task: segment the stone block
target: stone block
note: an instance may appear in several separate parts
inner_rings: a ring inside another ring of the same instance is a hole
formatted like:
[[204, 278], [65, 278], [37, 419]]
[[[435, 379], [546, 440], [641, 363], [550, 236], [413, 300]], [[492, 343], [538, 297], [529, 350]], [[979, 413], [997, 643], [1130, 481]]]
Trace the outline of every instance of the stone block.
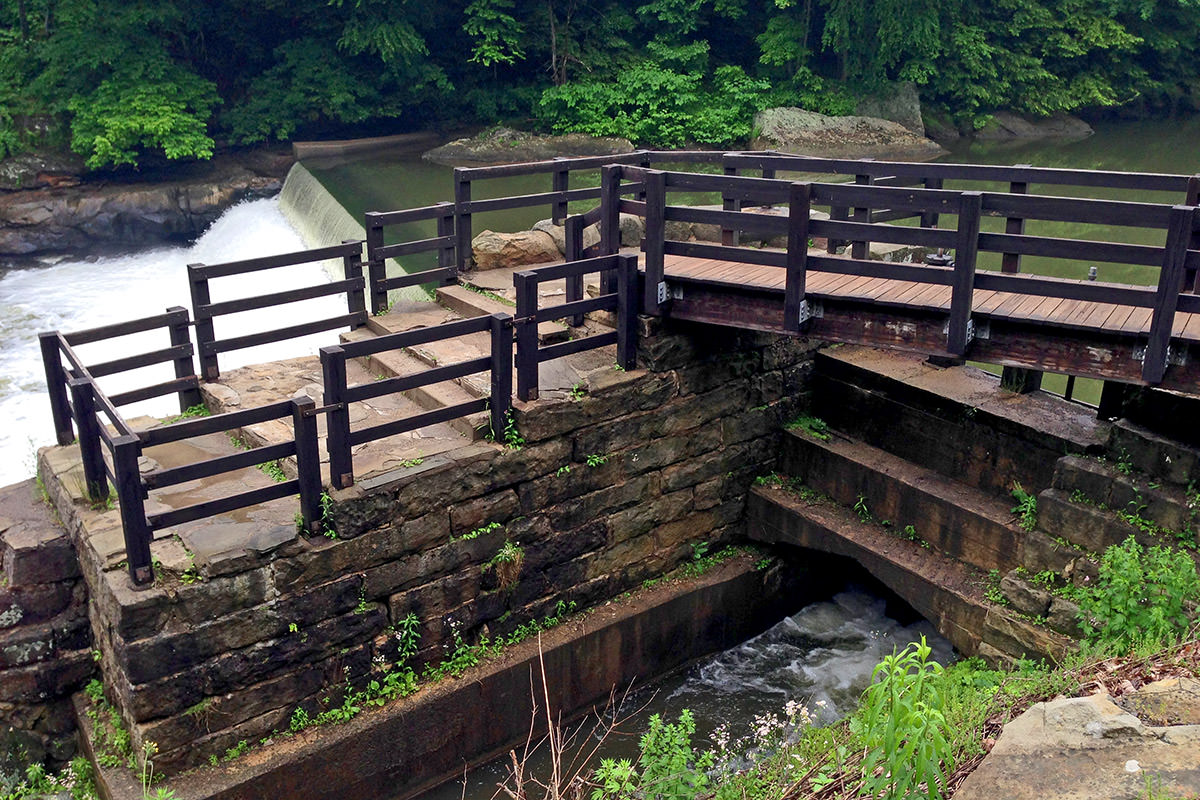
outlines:
[[745, 351], [726, 354], [712, 360], [676, 369], [676, 378], [681, 395], [706, 393], [735, 382], [748, 383], [761, 371], [761, 354], [755, 351]]
[[1022, 542], [1022, 565], [1031, 573], [1036, 574], [1048, 570], [1060, 575], [1064, 575], [1072, 561], [1079, 555], [1079, 551], [1072, 547], [1060, 543], [1043, 532], [1035, 530], [1023, 533]]
[[0, 670], [40, 663], [56, 658], [62, 653], [91, 648], [91, 630], [82, 608], [73, 613], [68, 612], [51, 621], [17, 626], [0, 631]]
[[590, 493], [553, 507], [547, 510], [552, 528], [556, 531], [572, 530], [594, 521], [598, 521], [608, 514], [659, 495], [659, 477], [656, 473], [636, 477], [624, 482]]
[[95, 666], [89, 649], [62, 654], [49, 662], [4, 670], [0, 674], [0, 703], [41, 703], [48, 697], [60, 697], [75, 691], [95, 673]]
[[1049, 606], [1047, 617], [1047, 624], [1050, 628], [1074, 639], [1080, 639], [1084, 636], [1080, 620], [1080, 607], [1075, 603], [1060, 597], [1053, 597]]
[[411, 613], [423, 620], [442, 616], [450, 610], [459, 606], [477, 595], [482, 585], [480, 570], [473, 568], [468, 568], [461, 571], [420, 586], [392, 595], [388, 598], [389, 616], [394, 623]]
[[981, 640], [1004, 653], [1017, 658], [1027, 658], [1057, 663], [1067, 654], [1076, 650], [1076, 644], [1063, 635], [1015, 616], [1008, 612], [994, 607], [988, 610], [981, 633]]
[[685, 489], [668, 493], [617, 512], [607, 515], [608, 541], [611, 545], [619, 544], [629, 539], [649, 533], [656, 525], [678, 518], [692, 505], [693, 491], [690, 487]]
[[1119, 543], [1128, 535], [1129, 527], [1117, 519], [1110, 513], [1093, 506], [1072, 503], [1061, 490], [1048, 489], [1038, 495], [1038, 525], [1041, 530], [1058, 535], [1083, 548], [1095, 552], [1103, 552], [1109, 545]]
[[567, 562], [583, 554], [598, 550], [606, 545], [608, 537], [607, 523], [603, 518], [598, 518], [577, 528], [558, 532], [526, 548], [523, 569], [526, 574], [547, 570]]
[[47, 529], [32, 525], [17, 524], [8, 527], [0, 537], [0, 554], [2, 558], [6, 586], [17, 587], [54, 583], [79, 577], [81, 573], [74, 547], [69, 537], [60, 529]]
[[252, 569], [278, 555], [297, 551], [299, 536], [294, 524], [265, 526], [260, 524], [242, 522], [226, 523], [210, 521], [205, 524], [185, 530], [179, 535], [183, 543], [195, 557], [195, 564], [206, 577], [234, 574]]
[[74, 605], [82, 606], [86, 601], [86, 589], [80, 581], [63, 582], [19, 587], [7, 586], [0, 589], [0, 631], [22, 623], [27, 624], [45, 621]]
[[1000, 589], [1012, 608], [1018, 612], [1033, 617], [1040, 617], [1046, 614], [1050, 606], [1052, 598], [1050, 592], [1023, 579], [1014, 570], [1005, 575], [1001, 580]]
[[452, 506], [449, 510], [451, 531], [452, 535], [461, 537], [488, 524], [497, 522], [502, 523], [506, 522], [520, 510], [520, 504], [516, 492], [510, 489], [506, 489]]
[[477, 550], [487, 547], [493, 552], [503, 544], [506, 533], [503, 528], [483, 534], [469, 542], [453, 541], [431, 549], [408, 555], [402, 558], [365, 571], [365, 593], [368, 598], [382, 598], [454, 572], [469, 563]]
[[1109, 472], [1107, 466], [1096, 460], [1084, 457], [1067, 455], [1057, 460], [1055, 465], [1052, 487], [1063, 491], [1068, 495], [1075, 491], [1079, 491], [1095, 504], [1108, 504], [1110, 500], [1110, 493], [1112, 486], [1112, 477]]

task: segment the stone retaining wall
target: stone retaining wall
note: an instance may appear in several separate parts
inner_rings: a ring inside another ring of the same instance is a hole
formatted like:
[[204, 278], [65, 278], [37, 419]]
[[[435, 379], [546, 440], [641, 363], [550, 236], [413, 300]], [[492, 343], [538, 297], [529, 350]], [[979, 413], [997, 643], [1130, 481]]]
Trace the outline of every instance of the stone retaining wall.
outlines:
[[[411, 613], [420, 619], [422, 662], [440, 661], [458, 635], [470, 643], [485, 634], [495, 638], [572, 601], [582, 608], [613, 598], [693, 557], [695, 543], [722, 544], [740, 533], [746, 494], [755, 476], [772, 470], [781, 425], [803, 401], [815, 343], [782, 337], [697, 328], [674, 330], [656, 320], [643, 322], [642, 371], [603, 370], [580, 399], [517, 404], [516, 422], [524, 443], [520, 450], [478, 442], [388, 474], [365, 477], [349, 490], [335, 492], [332, 516], [339, 537], [304, 539], [286, 532], [202, 565], [199, 581], [160, 580], [149, 590], [133, 591], [123, 569], [101, 553], [101, 539], [113, 516], [63, 501], [93, 595], [92, 612], [109, 695], [130, 725], [135, 748], [148, 739], [159, 745], [156, 768], [174, 772], [205, 761], [243, 740], [253, 742], [287, 726], [296, 706], [317, 713], [322, 697], [370, 673], [376, 660], [394, 658], [396, 644], [388, 629]], [[508, 541], [522, 550], [518, 571], [503, 570], [492, 560]], [[55, 474], [57, 455], [44, 450], [43, 464]], [[171, 540], [154, 543], [165, 561]]]

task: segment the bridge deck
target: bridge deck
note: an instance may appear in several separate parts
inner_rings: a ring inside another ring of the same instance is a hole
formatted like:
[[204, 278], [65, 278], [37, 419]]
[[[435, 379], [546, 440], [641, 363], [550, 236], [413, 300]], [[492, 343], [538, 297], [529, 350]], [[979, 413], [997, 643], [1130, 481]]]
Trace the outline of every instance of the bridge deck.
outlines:
[[[1152, 309], [987, 290], [976, 290], [973, 295], [973, 317], [978, 325], [985, 323], [968, 354], [971, 359], [1104, 379], [1140, 382], [1140, 350], [1151, 327]], [[806, 296], [821, 302], [823, 317], [812, 322], [807, 332], [814, 336], [852, 343], [892, 347], [939, 355], [945, 352], [943, 326], [950, 310], [951, 287], [898, 280], [826, 273], [813, 270], [806, 273]], [[783, 331], [783, 296], [786, 272], [779, 268], [688, 256], [666, 255], [664, 276], [674, 290], [668, 313], [674, 318], [770, 331]], [[1195, 392], [1200, 386], [1200, 368], [1186, 363], [1170, 367], [1163, 387]], [[1200, 314], [1177, 312], [1171, 336], [1181, 342], [1200, 342]]]

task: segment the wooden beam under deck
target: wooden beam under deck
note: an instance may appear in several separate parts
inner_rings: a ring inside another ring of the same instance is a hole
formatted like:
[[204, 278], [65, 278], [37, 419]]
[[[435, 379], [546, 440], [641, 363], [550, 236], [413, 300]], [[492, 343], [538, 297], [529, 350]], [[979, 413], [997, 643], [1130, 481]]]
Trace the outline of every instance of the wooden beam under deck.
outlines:
[[[976, 290], [974, 308], [975, 336], [966, 353], [970, 360], [1143, 385], [1141, 354], [1145, 348], [1150, 315], [1143, 309]], [[819, 315], [806, 324], [802, 335], [818, 339], [909, 351], [947, 358], [945, 327], [949, 316], [949, 287], [813, 272], [809, 276], [806, 298]], [[792, 334], [784, 325], [784, 269], [667, 255], [664, 274], [674, 297], [662, 310], [665, 315], [675, 319], [747, 329]], [[1200, 394], [1200, 315], [1179, 313], [1174, 324], [1171, 359], [1159, 387]]]

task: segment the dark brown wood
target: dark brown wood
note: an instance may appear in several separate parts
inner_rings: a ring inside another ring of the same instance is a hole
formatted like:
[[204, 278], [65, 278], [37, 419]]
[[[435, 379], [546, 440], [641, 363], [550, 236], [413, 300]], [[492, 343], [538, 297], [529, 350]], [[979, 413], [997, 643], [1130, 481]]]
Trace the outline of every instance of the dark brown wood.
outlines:
[[198, 311], [212, 304], [208, 280], [202, 272], [204, 265], [196, 263], [187, 266], [190, 293], [193, 312], [196, 316], [194, 329], [201, 376], [204, 380], [215, 381], [220, 375], [218, 359], [216, 352], [205, 351], [215, 342], [215, 332], [213, 323], [211, 318], [199, 316]]
[[359, 245], [343, 256], [343, 277], [350, 287], [347, 291], [347, 304], [348, 314], [360, 316], [359, 325], [365, 324], [367, 313], [363, 275], [363, 270], [361, 242], [351, 241], [343, 241], [343, 245]]
[[517, 296], [516, 317], [514, 321], [516, 345], [516, 371], [517, 397], [524, 402], [538, 398], [538, 350], [537, 332], [538, 316], [537, 275], [531, 271], [522, 271], [514, 274], [513, 278]]
[[274, 403], [250, 409], [228, 412], [211, 416], [185, 420], [139, 432], [138, 436], [144, 448], [146, 448], [220, 432], [229, 431], [255, 424], [283, 418], [290, 412], [291, 400]]
[[341, 346], [328, 346], [320, 349], [324, 391], [323, 396], [323, 405], [328, 408], [326, 447], [329, 458], [330, 482], [334, 488], [344, 489], [354, 484], [352, 457], [350, 450], [350, 418], [348, 404], [345, 397], [347, 388], [346, 365], [347, 354]]
[[1156, 294], [1153, 290], [1105, 283], [1064, 279], [1023, 274], [1015, 275], [978, 271], [975, 278], [975, 289], [1088, 301], [1098, 303], [1111, 303], [1141, 307], [1152, 307]]
[[381, 284], [387, 278], [385, 258], [380, 252], [384, 246], [384, 228], [383, 215], [376, 212], [367, 212], [365, 220], [366, 244], [370, 310], [373, 315], [382, 313], [388, 306], [387, 291]]
[[965, 356], [968, 346], [968, 327], [971, 317], [976, 258], [979, 234], [982, 198], [979, 192], [963, 192], [958, 218], [958, 241], [956, 245], [951, 307], [947, 337], [947, 351], [954, 356]]
[[[1184, 292], [1200, 295], [1200, 264], [1194, 265], [1189, 261], [1185, 275]], [[1188, 180], [1185, 205], [1192, 206], [1200, 205], [1200, 175], [1193, 175]], [[1191, 239], [1190, 250], [1200, 250], [1200, 230], [1194, 230]]]
[[[564, 227], [564, 233], [566, 248], [565, 258], [567, 262], [576, 262], [582, 260], [584, 219], [581, 215], [567, 218]], [[565, 277], [566, 300], [570, 302], [582, 300], [584, 292], [583, 274], [578, 274]], [[573, 327], [578, 327], [582, 325], [584, 320], [583, 314], [579, 313], [572, 317], [569, 324]]]
[[1142, 365], [1142, 379], [1149, 384], [1160, 384], [1168, 366], [1169, 345], [1176, 312], [1178, 297], [1181, 291], [1185, 274], [1185, 257], [1191, 241], [1197, 208], [1191, 206], [1178, 205], [1173, 208], [1165, 246], [1160, 276], [1149, 336]]
[[955, 243], [955, 235], [953, 231], [930, 228], [918, 228], [879, 224], [871, 224], [812, 219], [809, 225], [810, 235], [843, 238], [870, 233], [874, 241], [932, 248], [952, 248]]
[[[830, 204], [829, 217], [831, 221], [846, 221], [849, 217], [849, 207], [837, 204]], [[827, 239], [826, 252], [830, 255], [835, 255], [842, 246], [846, 243], [840, 239], [830, 238]]]
[[458, 242], [455, 230], [455, 217], [452, 204], [443, 203], [439, 205], [443, 212], [437, 219], [437, 239], [443, 243], [438, 250], [438, 268], [450, 272], [447, 276], [440, 279], [441, 285], [451, 285], [457, 282], [457, 250]]
[[308, 335], [314, 333], [346, 327], [355, 328], [365, 323], [365, 311], [315, 321], [293, 326], [211, 342], [207, 345], [201, 344], [200, 355], [202, 362], [206, 356], [236, 350]]
[[699, 208], [686, 206], [669, 205], [664, 208], [664, 220], [669, 221], [689, 222], [721, 226], [733, 226], [744, 232], [750, 232], [770, 236], [785, 236], [787, 231], [787, 217], [773, 215]]
[[[149, 386], [114, 394], [109, 399], [113, 406], [122, 406], [145, 400], [170, 394], [187, 392], [197, 389], [199, 380], [194, 376], [188, 376], [181, 379], [173, 379]], [[101, 398], [105, 395], [101, 394]]]
[[356, 358], [386, 351], [412, 347], [449, 338], [489, 331], [490, 325], [487, 317], [475, 317], [447, 323], [395, 333], [355, 342], [345, 342], [339, 345], [348, 358]]
[[281, 443], [239, 452], [171, 468], [146, 473], [143, 478], [146, 487], [151, 490], [163, 488], [251, 467], [289, 457], [295, 454], [295, 441]]
[[[858, 259], [867, 259], [871, 242], [867, 240], [854, 240], [851, 245], [851, 257]], [[850, 217], [853, 222], [869, 224], [871, 208], [867, 206], [858, 206], [853, 209]], [[868, 186], [874, 184], [874, 175], [860, 173], [855, 175], [855, 185]], [[867, 162], [874, 161], [868, 158], [861, 161]]]
[[570, 202], [597, 199], [600, 195], [599, 187], [586, 187], [558, 192], [544, 192], [487, 199], [473, 200], [466, 204], [465, 209], [472, 214], [538, 206], [566, 204]]
[[468, 170], [461, 168], [455, 168], [453, 173], [454, 179], [454, 187], [455, 227], [457, 234], [457, 243], [456, 248], [457, 260], [456, 267], [459, 272], [465, 272], [473, 266], [472, 233], [472, 223], [471, 214], [468, 209], [471, 202], [471, 180]]
[[513, 317], [507, 314], [492, 314], [490, 318], [491, 327], [490, 346], [490, 392], [488, 404], [493, 441], [503, 441], [506, 427], [510, 413], [513, 377], [513, 352], [514, 338]]
[[[618, 253], [621, 245], [620, 216], [622, 202], [621, 195], [621, 168], [617, 166], [606, 166], [601, 169], [601, 203], [598, 209], [600, 230], [600, 254], [607, 255]], [[602, 293], [609, 293], [615, 290], [612, 272], [606, 271], [601, 273], [600, 289]]]
[[491, 368], [490, 357], [480, 357], [473, 359], [432, 368], [411, 375], [399, 376], [346, 387], [343, 396], [343, 402], [352, 403], [371, 399], [377, 397], [405, 392], [417, 388], [484, 372]]
[[539, 363], [564, 357], [589, 350], [618, 343], [618, 335], [616, 331], [606, 333], [596, 334], [582, 338], [545, 346], [539, 349], [537, 356]]
[[455, 205], [451, 202], [443, 201], [427, 206], [402, 210], [382, 212], [375, 211], [367, 212], [368, 229], [376, 225], [383, 228], [405, 223], [416, 222], [440, 218], [448, 212], [452, 212]]
[[637, 257], [633, 255], [617, 255], [618, 265], [616, 270], [617, 312], [617, 365], [626, 370], [636, 369], [637, 338], [638, 280]]
[[356, 446], [368, 442], [404, 433], [478, 413], [488, 410], [488, 398], [478, 399], [415, 415], [406, 418], [356, 430], [350, 433], [348, 439], [351, 446]]
[[128, 570], [134, 585], [147, 585], [153, 581], [152, 561], [150, 549], [152, 533], [147, 520], [143, 502], [144, 496], [138, 465], [140, 453], [140, 440], [135, 436], [123, 435], [114, 439], [112, 453], [116, 493], [121, 516]]
[[95, 390], [93, 380], [86, 378], [73, 378], [68, 381], [78, 434], [78, 440], [83, 471], [86, 496], [92, 502], [104, 502], [109, 495], [108, 482], [103, 455], [95, 404]]
[[439, 235], [438, 237], [393, 244], [381, 247], [377, 252], [381, 258], [394, 258], [437, 250], [441, 252], [449, 245], [453, 246], [456, 238], [451, 235], [443, 236]]
[[[721, 236], [721, 244], [728, 246], [736, 246], [740, 244], [740, 230], [735, 228], [722, 227]], [[722, 199], [722, 210], [729, 212], [740, 212], [742, 208], [742, 202], [740, 198], [731, 196], [723, 192]], [[741, 173], [737, 166], [726, 165], [722, 168], [724, 175], [736, 177]]]
[[1052, 237], [990, 233], [980, 233], [978, 244], [979, 250], [987, 252], [1011, 252], [1020, 254], [1088, 261], [1156, 266], [1162, 262], [1162, 248], [1153, 246], [1089, 241]]
[[[1003, 253], [1002, 258], [1002, 266], [1001, 271], [1007, 273], [1020, 273], [1020, 253]], [[1017, 216], [1010, 216], [1006, 219], [1005, 228], [1005, 234], [1024, 234], [1025, 219]], [[1024, 181], [1012, 181], [1008, 192], [1013, 195], [1024, 195], [1028, 193], [1028, 183]], [[1033, 165], [1027, 164], [1019, 164], [1014, 166], [1019, 169], [1027, 169]]]
[[807, 183], [792, 183], [789, 194], [788, 237], [787, 245], [784, 322], [784, 328], [790, 331], [799, 331], [802, 325], [801, 312], [805, 299], [805, 283], [807, 262], [811, 205], [811, 186]]
[[194, 351], [190, 336], [190, 315], [187, 309], [180, 307], [172, 307], [167, 309], [168, 314], [182, 317], [168, 325], [168, 332], [170, 344], [177, 354], [174, 360], [174, 372], [177, 380], [189, 379], [193, 384], [192, 388], [180, 391], [178, 395], [179, 406], [181, 413], [193, 407], [203, 405], [203, 399], [198, 387], [199, 381], [194, 359]]
[[[552, 172], [552, 192], [559, 193], [565, 195], [569, 188], [570, 166], [565, 164], [564, 166]], [[552, 221], [556, 224], [562, 224], [568, 215], [568, 201], [565, 199], [557, 200], [552, 204]], [[570, 159], [561, 157], [554, 159], [557, 163], [570, 162]]]
[[315, 402], [306, 396], [292, 399], [292, 416], [297, 468], [297, 486], [300, 502], [300, 514], [301, 526], [305, 535], [316, 535], [320, 533], [322, 511], [321, 507], [322, 481]]
[[646, 175], [646, 229], [644, 250], [645, 254], [645, 281], [642, 300], [642, 313], [657, 314], [661, 308], [659, 297], [660, 288], [663, 284], [664, 258], [666, 191], [667, 184], [665, 172], [648, 171]]
[[182, 309], [171, 309], [164, 313], [143, 318], [62, 334], [65, 342], [73, 346], [77, 346], [126, 335], [148, 331], [169, 326], [183, 319], [186, 315], [186, 311]]
[[1161, 204], [1081, 198], [1070, 198], [983, 192], [983, 210], [985, 215], [1018, 216], [1029, 219], [1162, 229], [1167, 228], [1170, 207]]
[[[920, 217], [920, 226], [926, 228], [937, 228], [939, 220], [939, 214], [934, 211], [923, 211]], [[920, 179], [922, 186], [928, 190], [941, 190], [943, 187], [943, 179], [936, 177], [925, 177]]]
[[148, 525], [154, 530], [158, 530], [236, 510], [269, 502], [274, 500], [296, 495], [299, 489], [298, 481], [293, 479], [240, 493], [147, 516]]
[[361, 254], [362, 241], [355, 240], [335, 245], [276, 255], [211, 265], [197, 264], [196, 268], [202, 277], [208, 280], [270, 269], [341, 258], [352, 253]]
[[45, 375], [53, 425], [55, 430], [56, 440], [59, 445], [68, 445], [75, 439], [66, 385], [67, 376], [62, 364], [60, 345], [66, 344], [57, 331], [39, 333], [38, 337]]
[[420, 285], [433, 282], [443, 285], [451, 285], [456, 281], [457, 270], [453, 266], [443, 269], [436, 269], [387, 278], [379, 284], [381, 288], [388, 290]]
[[587, 313], [608, 310], [614, 310], [617, 306], [617, 299], [615, 294], [608, 294], [582, 300], [573, 301], [552, 306], [538, 308], [538, 321], [552, 321], [562, 319], [569, 316], [575, 318]]
[[338, 294], [362, 292], [362, 280], [354, 278], [300, 288], [198, 306], [196, 310], [197, 320], [209, 320], [220, 316], [265, 308], [310, 299]]

